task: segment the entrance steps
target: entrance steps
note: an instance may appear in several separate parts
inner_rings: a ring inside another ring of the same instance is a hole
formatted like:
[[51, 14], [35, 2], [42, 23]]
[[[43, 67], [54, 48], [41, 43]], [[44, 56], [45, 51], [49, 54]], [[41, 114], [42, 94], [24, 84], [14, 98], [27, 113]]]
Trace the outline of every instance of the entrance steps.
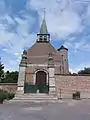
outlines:
[[57, 97], [52, 95], [40, 93], [41, 94], [37, 93], [39, 94], [35, 93], [37, 94], [16, 94], [13, 100], [10, 100], [10, 102], [56, 102], [57, 101]]

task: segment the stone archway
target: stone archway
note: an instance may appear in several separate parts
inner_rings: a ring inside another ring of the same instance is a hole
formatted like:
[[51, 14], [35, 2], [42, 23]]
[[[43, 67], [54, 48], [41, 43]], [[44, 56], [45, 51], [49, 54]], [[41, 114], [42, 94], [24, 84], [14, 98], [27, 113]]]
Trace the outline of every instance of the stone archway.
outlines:
[[36, 85], [38, 90], [39, 90], [40, 93], [48, 93], [49, 89], [49, 85], [47, 85], [47, 73], [43, 71], [37, 71], [36, 76], [36, 81], [35, 85]]

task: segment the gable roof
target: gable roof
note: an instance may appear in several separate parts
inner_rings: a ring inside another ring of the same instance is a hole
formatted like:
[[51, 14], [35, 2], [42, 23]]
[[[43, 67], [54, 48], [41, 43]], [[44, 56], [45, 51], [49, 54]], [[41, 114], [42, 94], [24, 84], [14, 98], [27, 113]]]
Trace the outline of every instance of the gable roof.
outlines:
[[[57, 50], [53, 47], [51, 43], [45, 42], [47, 43], [43, 42], [45, 43], [41, 42], [41, 43], [36, 42], [31, 48], [27, 50], [27, 59], [28, 63], [35, 64], [43, 64], [47, 62], [49, 53], [52, 53], [54, 57], [52, 58], [55, 58], [56, 61], [57, 58], [57, 53], [59, 57], [61, 55], [59, 54], [58, 54]], [[60, 58], [61, 57], [58, 58], [59, 60]]]
[[44, 56], [49, 54], [50, 53], [56, 53], [57, 52], [55, 48], [53, 47], [51, 43], [47, 42], [36, 42], [29, 50], [28, 48], [27, 55], [32, 56]]

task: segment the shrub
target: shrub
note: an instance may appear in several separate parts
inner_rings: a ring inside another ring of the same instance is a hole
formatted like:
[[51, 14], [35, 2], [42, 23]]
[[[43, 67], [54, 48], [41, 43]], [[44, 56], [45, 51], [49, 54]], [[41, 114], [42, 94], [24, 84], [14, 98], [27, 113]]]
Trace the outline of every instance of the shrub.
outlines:
[[5, 100], [6, 98], [7, 100], [7, 93], [4, 91], [0, 91], [0, 100], [1, 102]]
[[5, 100], [5, 99], [9, 100], [14, 98], [14, 93], [9, 93], [6, 91], [0, 90], [0, 100], [1, 102]]
[[8, 95], [7, 99], [9, 100], [14, 98], [14, 93], [8, 93]]

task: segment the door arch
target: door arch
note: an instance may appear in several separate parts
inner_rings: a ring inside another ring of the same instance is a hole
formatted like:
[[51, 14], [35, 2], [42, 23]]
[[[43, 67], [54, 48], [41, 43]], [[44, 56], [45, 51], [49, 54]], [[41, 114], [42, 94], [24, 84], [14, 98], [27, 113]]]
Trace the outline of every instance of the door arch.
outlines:
[[47, 74], [43, 71], [38, 71], [36, 74], [36, 84], [39, 85], [46, 85]]
[[39, 90], [40, 93], [48, 93], [49, 89], [49, 85], [47, 85], [47, 73], [43, 71], [37, 71], [36, 74], [36, 81], [35, 85], [36, 85], [38, 90]]

